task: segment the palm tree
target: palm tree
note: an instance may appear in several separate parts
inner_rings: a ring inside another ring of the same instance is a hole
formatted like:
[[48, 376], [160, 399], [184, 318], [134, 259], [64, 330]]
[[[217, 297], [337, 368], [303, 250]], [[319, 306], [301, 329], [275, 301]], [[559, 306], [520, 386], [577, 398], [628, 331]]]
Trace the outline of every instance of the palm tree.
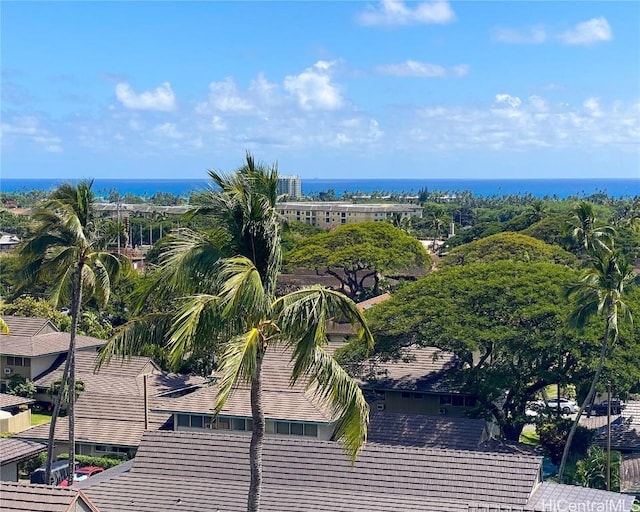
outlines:
[[612, 241], [615, 231], [612, 227], [608, 226], [596, 227], [597, 221], [594, 209], [592, 204], [585, 201], [581, 201], [573, 207], [573, 216], [569, 226], [572, 228], [571, 234], [578, 243], [583, 251], [588, 254], [591, 250], [606, 250]]
[[630, 323], [634, 322], [631, 313], [623, 300], [623, 296], [628, 289], [637, 279], [630, 264], [623, 257], [618, 250], [612, 250], [606, 247], [601, 249], [593, 248], [590, 254], [590, 267], [580, 282], [568, 288], [567, 295], [575, 300], [575, 307], [569, 318], [569, 324], [581, 329], [592, 316], [603, 316], [605, 320], [605, 327], [602, 340], [599, 360], [591, 384], [589, 391], [574, 421], [566, 442], [559, 470], [559, 480], [562, 482], [566, 462], [579, 421], [586, 405], [592, 402], [608, 349], [617, 342], [619, 333], [618, 326], [620, 316]]
[[[215, 411], [219, 412], [238, 383], [249, 383], [253, 426], [249, 452], [251, 477], [247, 503], [247, 511], [255, 512], [259, 510], [262, 481], [262, 447], [265, 431], [265, 419], [262, 407], [262, 364], [267, 351], [276, 347], [288, 347], [292, 354], [292, 383], [304, 378], [330, 406], [338, 420], [335, 438], [341, 439], [353, 461], [366, 437], [368, 406], [358, 386], [325, 350], [327, 322], [333, 318], [345, 318], [360, 326], [360, 338], [370, 347], [374, 341], [361, 313], [352, 301], [340, 293], [319, 287], [300, 290], [279, 298], [275, 296], [276, 280], [280, 267], [280, 225], [275, 209], [277, 194], [277, 169], [257, 166], [248, 153], [246, 164], [230, 177], [211, 171], [210, 175], [219, 190], [207, 193], [207, 205], [192, 211], [191, 215], [206, 215], [212, 219], [212, 225], [225, 227], [208, 233], [196, 233], [186, 230], [174, 235], [162, 260], [158, 282], [150, 287], [157, 290], [159, 281], [173, 290], [196, 290], [185, 298], [182, 307], [171, 319], [171, 326], [165, 338], [176, 360], [196, 347], [208, 346], [218, 351], [220, 379]], [[162, 323], [160, 315], [154, 314], [130, 325], [103, 350], [100, 360], [105, 361], [114, 353], [123, 354], [135, 352], [136, 345], [149, 340], [149, 327], [157, 340], [157, 326]], [[211, 339], [221, 340], [220, 345], [211, 347]]]
[[[95, 197], [91, 189], [93, 181], [81, 181], [76, 185], [64, 184], [54, 191], [43, 205], [34, 212], [33, 218], [36, 223], [34, 230], [20, 252], [25, 261], [22, 279], [24, 285], [37, 281], [54, 284], [51, 290], [51, 300], [56, 307], [70, 303], [71, 326], [69, 349], [63, 373], [61, 386], [76, 389], [75, 369], [76, 334], [83, 303], [93, 296], [100, 305], [108, 301], [112, 283], [124, 269], [129, 269], [127, 258], [120, 258], [103, 250], [106, 241], [102, 232], [97, 228], [95, 212]], [[69, 484], [73, 480], [75, 452], [75, 426], [74, 417], [75, 393], [70, 393], [68, 406], [69, 426]], [[50, 480], [56, 422], [60, 411], [62, 392], [55, 399], [49, 434], [46, 481]]]

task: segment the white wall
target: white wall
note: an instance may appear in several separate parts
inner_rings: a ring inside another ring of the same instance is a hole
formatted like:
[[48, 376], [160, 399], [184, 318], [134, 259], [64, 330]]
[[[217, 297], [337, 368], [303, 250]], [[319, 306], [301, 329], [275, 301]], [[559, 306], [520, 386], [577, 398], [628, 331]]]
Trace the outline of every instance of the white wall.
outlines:
[[0, 467], [0, 480], [7, 482], [18, 482], [18, 477], [17, 462], [13, 463], [7, 464]]
[[31, 378], [32, 380], [39, 375], [50, 368], [56, 359], [59, 354], [55, 354], [51, 355], [31, 358]]

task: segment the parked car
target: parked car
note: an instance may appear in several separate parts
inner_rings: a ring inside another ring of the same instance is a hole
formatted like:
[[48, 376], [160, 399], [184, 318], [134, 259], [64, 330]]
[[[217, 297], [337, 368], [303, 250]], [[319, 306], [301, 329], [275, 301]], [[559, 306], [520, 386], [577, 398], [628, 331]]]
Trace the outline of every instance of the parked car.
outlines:
[[[579, 409], [575, 401], [570, 400], [565, 398], [559, 398], [559, 407], [562, 414], [569, 414], [576, 413]], [[546, 401], [546, 405], [548, 409], [554, 410], [558, 410], [558, 399], [554, 398]]]
[[[52, 463], [51, 470], [51, 478], [50, 485], [59, 485], [62, 481], [66, 480], [69, 474], [69, 461], [65, 460], [62, 460]], [[30, 483], [35, 484], [46, 484], [45, 478], [46, 472], [46, 466], [41, 466], [41, 467], [32, 472], [30, 476]], [[80, 468], [80, 464], [76, 462], [75, 465], [76, 471]]]
[[525, 416], [529, 418], [534, 418], [540, 415], [538, 414], [545, 409], [545, 402], [537, 400], [539, 401], [532, 401], [527, 403], [525, 411]]
[[[97, 466], [86, 466], [84, 467], [78, 468], [74, 474], [74, 482], [81, 481], [104, 471], [104, 468]], [[68, 480], [66, 479], [59, 484], [62, 487], [68, 487]]]
[[[588, 414], [601, 415], [606, 415], [608, 412], [608, 401], [604, 401], [596, 404], [592, 404], [586, 407], [585, 410]], [[611, 399], [611, 414], [617, 415], [621, 413], [624, 408], [624, 404], [618, 399]]]

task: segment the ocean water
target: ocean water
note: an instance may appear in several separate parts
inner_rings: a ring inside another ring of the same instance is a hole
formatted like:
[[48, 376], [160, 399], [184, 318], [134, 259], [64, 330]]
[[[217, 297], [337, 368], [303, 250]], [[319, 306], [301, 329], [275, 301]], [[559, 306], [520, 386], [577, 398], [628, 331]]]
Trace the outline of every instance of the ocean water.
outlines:
[[[469, 190], [474, 196], [513, 195], [523, 195], [530, 194], [535, 197], [584, 197], [597, 193], [603, 193], [615, 198], [640, 196], [640, 177], [636, 179], [446, 179], [302, 179], [302, 190], [304, 195], [311, 195], [333, 189], [338, 197], [346, 191], [368, 193], [376, 191], [383, 192], [416, 194], [422, 189], [452, 193]], [[206, 190], [210, 185], [207, 179], [95, 179], [93, 189], [100, 196], [107, 195], [110, 190], [116, 190], [122, 195], [128, 193], [140, 196], [151, 196], [158, 191], [187, 197], [190, 192]], [[76, 181], [78, 180], [50, 179], [0, 179], [0, 192], [15, 192], [33, 190], [51, 190], [64, 181]]]

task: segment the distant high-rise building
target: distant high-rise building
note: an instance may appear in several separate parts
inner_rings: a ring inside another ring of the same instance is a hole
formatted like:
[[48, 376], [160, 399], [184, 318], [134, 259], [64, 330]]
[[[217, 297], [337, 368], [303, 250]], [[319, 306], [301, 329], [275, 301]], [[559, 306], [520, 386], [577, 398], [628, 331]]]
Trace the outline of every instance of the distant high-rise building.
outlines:
[[280, 176], [278, 179], [277, 191], [278, 195], [286, 195], [285, 200], [298, 199], [302, 197], [301, 184], [301, 180], [300, 176], [294, 175], [288, 176]]

